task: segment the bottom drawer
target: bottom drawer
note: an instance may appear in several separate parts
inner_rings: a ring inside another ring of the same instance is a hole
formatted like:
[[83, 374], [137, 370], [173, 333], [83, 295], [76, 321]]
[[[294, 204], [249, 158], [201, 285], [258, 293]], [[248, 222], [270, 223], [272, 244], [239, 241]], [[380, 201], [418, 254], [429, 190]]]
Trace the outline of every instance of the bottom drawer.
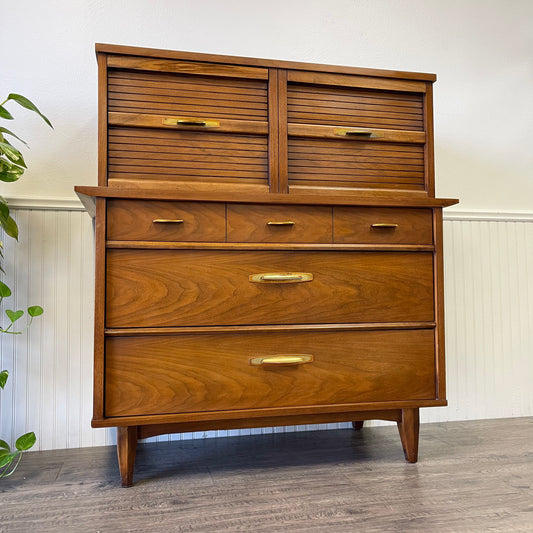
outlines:
[[[229, 410], [426, 399], [435, 399], [435, 375], [434, 336], [432, 330], [395, 330], [387, 331], [270, 332], [199, 334], [168, 336], [109, 337], [106, 342], [105, 417], [130, 416]], [[251, 364], [252, 359], [281, 354], [304, 354], [312, 356], [312, 362], [284, 366]]]

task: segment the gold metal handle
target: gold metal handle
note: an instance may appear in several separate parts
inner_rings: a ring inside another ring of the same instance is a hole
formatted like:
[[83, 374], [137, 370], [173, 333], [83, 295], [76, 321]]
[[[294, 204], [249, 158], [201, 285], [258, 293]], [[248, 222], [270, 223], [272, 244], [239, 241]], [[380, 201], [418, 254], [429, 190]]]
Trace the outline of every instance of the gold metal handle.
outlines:
[[288, 220], [286, 221], [271, 221], [267, 222], [267, 225], [272, 226], [290, 226], [295, 225], [295, 222], [293, 221]]
[[286, 273], [263, 273], [253, 274], [249, 276], [249, 281], [255, 283], [295, 283], [313, 281], [313, 273], [294, 273], [288, 272]]
[[220, 122], [215, 120], [208, 120], [193, 118], [178, 117], [176, 118], [170, 117], [168, 118], [164, 118], [162, 122], [164, 125], [185, 126], [202, 127], [206, 127], [213, 128], [220, 127]]
[[155, 219], [151, 222], [156, 223], [172, 223], [179, 224], [184, 222], [184, 220], [182, 219]]
[[399, 225], [395, 223], [375, 223], [370, 225], [373, 228], [379, 228], [394, 229], [398, 227]]
[[279, 355], [256, 357], [249, 360], [249, 364], [253, 366], [288, 366], [304, 364], [313, 362], [314, 358], [313, 355], [303, 354], [282, 354], [284, 355]]
[[372, 130], [364, 129], [342, 128], [334, 128], [334, 134], [338, 136], [348, 136], [369, 137], [378, 137]]

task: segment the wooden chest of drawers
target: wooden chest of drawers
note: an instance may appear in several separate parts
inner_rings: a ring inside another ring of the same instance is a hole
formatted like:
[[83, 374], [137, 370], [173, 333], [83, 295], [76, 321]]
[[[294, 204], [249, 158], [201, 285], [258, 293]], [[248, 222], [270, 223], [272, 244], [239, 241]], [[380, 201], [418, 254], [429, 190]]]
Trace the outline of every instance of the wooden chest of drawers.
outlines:
[[171, 432], [347, 421], [360, 428], [364, 420], [375, 418], [397, 421], [407, 461], [417, 461], [419, 407], [445, 405], [442, 276], [442, 208], [456, 201], [434, 198], [431, 93], [434, 75], [395, 72], [97, 45], [100, 79], [99, 186], [75, 188], [96, 217], [96, 279], [94, 427], [117, 426], [119, 463], [124, 487], [132, 484], [136, 439]]

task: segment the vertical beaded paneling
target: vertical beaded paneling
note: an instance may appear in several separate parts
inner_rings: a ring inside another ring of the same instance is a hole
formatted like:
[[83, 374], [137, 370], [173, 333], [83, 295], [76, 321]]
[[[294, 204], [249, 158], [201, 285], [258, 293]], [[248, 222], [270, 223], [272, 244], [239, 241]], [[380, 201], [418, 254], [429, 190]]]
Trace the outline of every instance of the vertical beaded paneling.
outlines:
[[[0, 335], [1, 354], [0, 368], [10, 370], [10, 379], [0, 398], [0, 437], [13, 443], [17, 435], [33, 429], [38, 437], [37, 450], [111, 444], [115, 442], [115, 430], [91, 429], [92, 395], [94, 272], [94, 245], [91, 219], [82, 211], [26, 209], [14, 209], [14, 215], [20, 227], [20, 242], [2, 236], [5, 245], [2, 278], [13, 290], [13, 296], [3, 302], [1, 313], [8, 309], [25, 309], [29, 305], [41, 305], [46, 313], [35, 320], [30, 329], [20, 335]], [[444, 227], [447, 378], [448, 408], [421, 409], [422, 422], [533, 415], [533, 221], [473, 220], [445, 220]], [[262, 428], [250, 430], [216, 431], [157, 437], [153, 440], [183, 439], [312, 429], [317, 426], [291, 427], [284, 428]], [[326, 424], [319, 428], [349, 427], [349, 424]]]

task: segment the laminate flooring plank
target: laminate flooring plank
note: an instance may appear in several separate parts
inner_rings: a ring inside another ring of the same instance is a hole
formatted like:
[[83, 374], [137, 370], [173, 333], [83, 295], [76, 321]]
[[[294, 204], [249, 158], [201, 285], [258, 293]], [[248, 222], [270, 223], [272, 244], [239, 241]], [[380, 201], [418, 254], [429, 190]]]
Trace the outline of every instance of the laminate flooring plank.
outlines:
[[442, 533], [533, 532], [533, 418], [425, 424], [421, 426], [419, 463], [405, 463], [396, 426], [365, 428], [361, 431], [342, 430], [284, 433], [139, 445], [133, 488], [121, 489], [115, 447], [104, 447], [27, 453], [13, 477], [0, 480], [0, 533], [70, 533], [247, 532], [435, 532]]

